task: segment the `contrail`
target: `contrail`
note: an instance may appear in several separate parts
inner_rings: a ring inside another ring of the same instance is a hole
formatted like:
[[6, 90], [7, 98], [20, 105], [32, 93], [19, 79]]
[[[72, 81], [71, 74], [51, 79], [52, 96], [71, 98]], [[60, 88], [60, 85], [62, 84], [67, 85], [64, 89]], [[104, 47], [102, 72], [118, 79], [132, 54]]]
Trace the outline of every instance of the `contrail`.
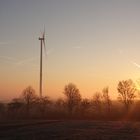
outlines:
[[132, 64], [139, 68], [140, 68], [140, 65], [135, 62], [131, 61]]
[[32, 57], [32, 58], [25, 59], [20, 61], [15, 64], [17, 65], [23, 65], [27, 63], [31, 62], [37, 59], [36, 57]]
[[16, 63], [17, 59], [16, 59], [12, 57], [4, 56], [0, 56], [0, 60], [1, 59], [12, 62]]
[[[30, 61], [31, 62], [37, 59], [38, 58], [34, 57], [22, 60], [19, 61], [19, 60], [12, 57], [4, 56], [0, 56], [0, 61], [2, 59], [4, 61], [8, 62], [17, 66], [21, 66], [27, 64], [29, 64]], [[30, 65], [36, 66], [35, 65], [31, 64]]]
[[[140, 68], [140, 64], [136, 63], [137, 62], [131, 61], [129, 58], [129, 62], [133, 64], [135, 67]], [[125, 52], [121, 49], [118, 50], [120, 55], [121, 55]]]

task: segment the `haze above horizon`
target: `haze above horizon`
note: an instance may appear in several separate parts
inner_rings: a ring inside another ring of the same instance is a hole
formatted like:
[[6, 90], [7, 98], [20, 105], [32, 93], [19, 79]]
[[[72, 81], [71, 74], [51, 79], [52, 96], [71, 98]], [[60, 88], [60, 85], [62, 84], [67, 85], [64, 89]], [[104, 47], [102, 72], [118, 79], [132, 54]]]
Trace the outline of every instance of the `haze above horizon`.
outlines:
[[0, 98], [3, 100], [18, 97], [21, 93], [23, 89], [30, 85], [35, 89], [38, 94], [39, 90], [39, 66], [40, 44], [38, 39], [45, 26], [46, 34], [46, 38], [47, 58], [43, 57], [43, 94], [55, 98], [63, 96], [63, 87], [70, 82], [76, 84], [80, 91], [82, 96], [87, 97], [92, 97], [94, 92], [102, 90], [105, 86], [109, 86], [110, 90], [110, 95], [115, 98], [118, 94], [116, 88], [119, 80], [131, 79], [136, 80], [140, 78], [140, 19], [139, 17], [140, 13], [140, 1], [134, 0], [105, 0], [45, 0], [26, 0], [22, 1], [16, 0], [1, 0], [0, 3]]

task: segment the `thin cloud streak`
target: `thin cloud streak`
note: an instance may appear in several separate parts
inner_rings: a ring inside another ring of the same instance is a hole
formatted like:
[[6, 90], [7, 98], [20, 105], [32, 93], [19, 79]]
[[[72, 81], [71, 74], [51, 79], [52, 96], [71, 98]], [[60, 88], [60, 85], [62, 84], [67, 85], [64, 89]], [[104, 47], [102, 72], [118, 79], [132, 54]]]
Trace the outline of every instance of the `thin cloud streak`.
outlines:
[[138, 68], [140, 68], [140, 64], [138, 64], [135, 62], [131, 61], [132, 64]]
[[19, 60], [12, 57], [4, 56], [0, 56], [0, 60], [8, 62], [16, 66], [22, 66], [28, 64], [32, 65], [34, 67], [38, 66], [34, 64], [30, 64], [30, 62], [32, 62], [38, 58], [34, 57], [22, 60], [19, 61]]
[[[140, 68], [140, 64], [137, 63], [133, 61], [129, 60], [129, 62], [135, 66], [135, 67]], [[122, 49], [119, 49], [118, 51], [121, 56], [124, 52]]]
[[23, 65], [33, 61], [37, 59], [36, 57], [32, 57], [32, 58], [25, 59], [20, 61], [15, 64], [17, 65]]
[[18, 60], [12, 57], [4, 56], [0, 56], [0, 59], [7, 61], [13, 62], [13, 63], [17, 61]]

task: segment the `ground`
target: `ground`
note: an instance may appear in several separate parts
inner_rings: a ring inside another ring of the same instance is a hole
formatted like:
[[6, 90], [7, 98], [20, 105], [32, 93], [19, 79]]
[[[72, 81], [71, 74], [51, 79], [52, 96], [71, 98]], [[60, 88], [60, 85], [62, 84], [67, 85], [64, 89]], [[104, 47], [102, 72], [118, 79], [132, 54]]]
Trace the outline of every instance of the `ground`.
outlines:
[[31, 121], [19, 121], [1, 122], [0, 125], [0, 140], [140, 140], [140, 122], [131, 122], [111, 121], [84, 121], [80, 120], [80, 121], [75, 120], [71, 121], [45, 121], [47, 120], [37, 121], [33, 120]]

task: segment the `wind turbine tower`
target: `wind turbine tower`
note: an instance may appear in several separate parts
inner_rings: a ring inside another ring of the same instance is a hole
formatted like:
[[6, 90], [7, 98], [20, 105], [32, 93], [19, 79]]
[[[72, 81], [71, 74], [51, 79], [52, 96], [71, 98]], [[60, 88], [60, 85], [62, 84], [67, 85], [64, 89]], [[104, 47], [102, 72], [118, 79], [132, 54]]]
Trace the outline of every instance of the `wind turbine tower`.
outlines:
[[42, 64], [43, 56], [42, 58], [43, 47], [43, 45], [45, 50], [45, 30], [44, 33], [43, 32], [42, 37], [39, 37], [40, 43], [40, 78], [39, 91], [40, 97], [42, 97], [42, 66], [43, 62]]

